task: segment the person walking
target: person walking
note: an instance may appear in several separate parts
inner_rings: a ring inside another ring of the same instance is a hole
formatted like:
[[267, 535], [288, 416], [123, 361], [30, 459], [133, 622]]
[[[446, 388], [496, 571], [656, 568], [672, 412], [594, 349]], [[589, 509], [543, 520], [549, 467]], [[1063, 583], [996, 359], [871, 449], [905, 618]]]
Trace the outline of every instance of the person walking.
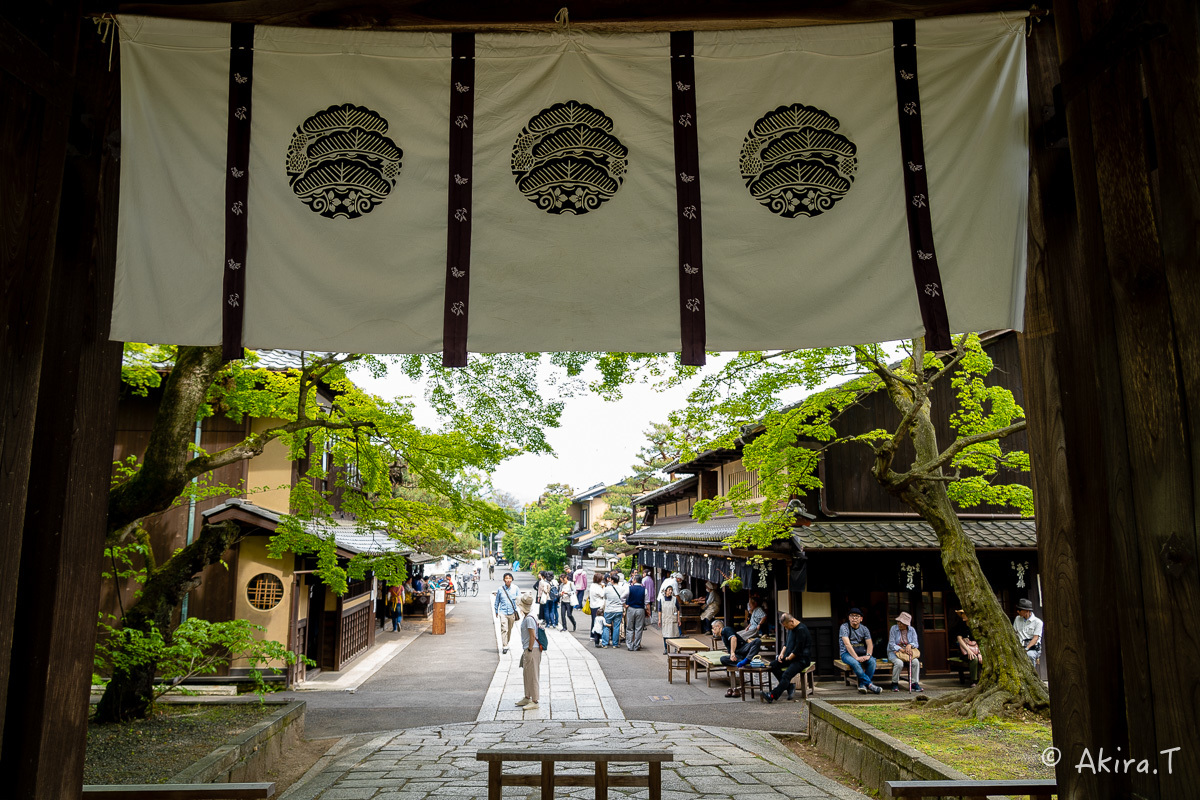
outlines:
[[588, 588], [588, 579], [582, 564], [573, 572], [573, 580], [576, 593], [576, 608], [582, 608], [585, 593]]
[[604, 592], [604, 631], [601, 638], [601, 646], [614, 648], [618, 646], [621, 627], [621, 622], [624, 612], [624, 605], [618, 589], [616, 576], [610, 573], [607, 579], [607, 585]]
[[642, 637], [646, 624], [646, 591], [640, 582], [634, 581], [628, 585], [628, 593], [625, 600], [626, 616], [626, 644], [629, 651], [640, 650]]
[[496, 560], [494, 556], [489, 556], [487, 561], [488, 567], [489, 580], [494, 579], [494, 572], [496, 564]]
[[556, 627], [559, 621], [558, 616], [561, 594], [560, 583], [551, 572], [546, 575], [549, 586], [548, 596], [549, 598], [549, 609], [546, 622], [547, 627]]
[[387, 612], [387, 617], [392, 621], [392, 632], [397, 632], [401, 629], [402, 619], [402, 609], [404, 592], [402, 587], [398, 585], [393, 585], [388, 590], [385, 603]]
[[567, 629], [567, 621], [570, 620], [572, 631], [576, 630], [577, 626], [573, 615], [574, 585], [571, 578], [570, 573], [564, 572], [560, 579], [559, 599], [561, 624], [561, 629], [565, 632]]
[[646, 606], [647, 622], [647, 626], [653, 622], [654, 611], [657, 603], [656, 584], [653, 575], [653, 568], [648, 568], [645, 573], [642, 580], [642, 584], [646, 591], [647, 607]]
[[[588, 592], [588, 601], [590, 609], [591, 621], [590, 631], [596, 648], [600, 647], [601, 635], [603, 628], [603, 616], [605, 605], [605, 588], [601, 572], [596, 572], [593, 576]], [[601, 620], [599, 629], [596, 623], [598, 616]]]
[[500, 621], [502, 644], [502, 653], [507, 654], [512, 629], [517, 620], [517, 601], [519, 597], [518, 593], [513, 586], [513, 573], [506, 572], [503, 576], [503, 584], [496, 593], [494, 603], [494, 614]]
[[668, 652], [667, 645], [667, 639], [679, 638], [681, 634], [678, 602], [674, 595], [674, 586], [668, 584], [663, 590], [660, 612], [660, 625], [664, 646], [664, 654]]
[[523, 671], [524, 697], [515, 704], [526, 711], [539, 708], [540, 667], [542, 652], [538, 637], [538, 621], [531, 613], [533, 602], [532, 596], [524, 594], [518, 599], [518, 607], [522, 616], [519, 626], [523, 650], [520, 663]]

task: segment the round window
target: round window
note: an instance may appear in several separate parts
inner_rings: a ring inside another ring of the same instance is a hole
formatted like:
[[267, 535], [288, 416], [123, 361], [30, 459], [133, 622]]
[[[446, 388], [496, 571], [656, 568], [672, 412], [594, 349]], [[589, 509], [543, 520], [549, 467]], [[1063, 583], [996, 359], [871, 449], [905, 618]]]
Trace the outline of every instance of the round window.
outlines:
[[270, 610], [279, 604], [283, 595], [283, 584], [277, 576], [269, 573], [263, 573], [254, 577], [248, 584], [247, 593], [249, 603], [255, 608], [261, 610]]

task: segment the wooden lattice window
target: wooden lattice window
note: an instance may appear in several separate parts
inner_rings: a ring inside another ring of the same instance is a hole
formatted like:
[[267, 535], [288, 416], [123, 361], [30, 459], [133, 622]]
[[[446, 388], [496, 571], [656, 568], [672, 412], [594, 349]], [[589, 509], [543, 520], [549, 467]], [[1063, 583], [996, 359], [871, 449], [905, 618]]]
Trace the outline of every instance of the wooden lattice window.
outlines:
[[283, 584], [277, 576], [269, 573], [263, 573], [254, 577], [249, 583], [247, 589], [248, 602], [255, 608], [261, 610], [270, 610], [279, 604], [283, 596]]

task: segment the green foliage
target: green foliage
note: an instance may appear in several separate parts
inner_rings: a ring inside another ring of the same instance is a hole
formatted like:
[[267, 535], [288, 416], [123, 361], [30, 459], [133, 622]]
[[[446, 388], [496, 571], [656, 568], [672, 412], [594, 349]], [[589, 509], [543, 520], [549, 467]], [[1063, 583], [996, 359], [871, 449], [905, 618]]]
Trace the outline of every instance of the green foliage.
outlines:
[[501, 550], [506, 560], [511, 563], [517, 560], [517, 556], [519, 541], [519, 533], [517, 527], [505, 532], [501, 539]]
[[616, 563], [616, 569], [628, 578], [631, 575], [634, 568], [634, 559], [632, 555], [626, 555], [618, 560]]
[[[744, 523], [726, 545], [760, 549], [789, 534], [795, 518], [783, 511], [788, 499], [821, 489], [818, 468], [825, 451], [838, 446], [866, 446], [873, 451], [896, 444], [909, 435], [909, 431], [851, 430], [844, 425], [844, 414], [875, 392], [888, 390], [881, 374], [891, 374], [905, 391], [915, 383], [911, 351], [897, 362], [894, 349], [871, 344], [797, 351], [751, 351], [738, 353], [717, 371], [702, 378], [689, 397], [687, 406], [669, 416], [667, 444], [684, 461], [707, 449], [743, 446], [743, 464], [748, 473], [757, 473], [760, 497], [755, 497], [745, 481], [730, 487], [724, 495], [696, 503], [692, 515], [701, 522], [731, 511], [739, 516], [761, 515], [760, 522]], [[987, 439], [967, 445], [943, 466], [953, 471], [946, 486], [951, 500], [963, 510], [983, 504], [1009, 506], [1028, 516], [1034, 512], [1029, 488], [1005, 480], [1015, 472], [1028, 472], [1028, 454], [1005, 447], [1003, 435], [986, 438], [1024, 421], [1024, 413], [1010, 391], [986, 380], [994, 367], [976, 334], [959, 337], [961, 352], [944, 358], [925, 352], [922, 372], [927, 381], [945, 367], [956, 396], [955, 408], [931, 410], [946, 415], [960, 444], [967, 436]], [[610, 395], [619, 394], [621, 385], [650, 376], [664, 386], [681, 384], [695, 373], [670, 367], [671, 357], [614, 353], [594, 389]], [[923, 476], [942, 480], [942, 465]], [[802, 398], [787, 405], [782, 398], [799, 394]]]
[[170, 345], [160, 345], [133, 343], [124, 343], [121, 373], [122, 383], [127, 386], [134, 395], [146, 397], [151, 389], [159, 387], [165, 374], [174, 362], [177, 348]]
[[[94, 683], [105, 683], [104, 675], [120, 671], [131, 673], [146, 665], [157, 665], [160, 682], [155, 689], [155, 701], [178, 684], [194, 676], [211, 674], [235, 660], [245, 660], [250, 666], [249, 674], [255, 692], [262, 696], [268, 689], [263, 677], [264, 668], [277, 675], [285, 666], [296, 663], [297, 656], [278, 642], [256, 638], [256, 633], [266, 629], [241, 619], [215, 623], [192, 617], [179, 626], [167, 637], [153, 625], [149, 631], [112, 627], [101, 613], [95, 657]], [[305, 664], [315, 666], [315, 662], [304, 657]]]
[[575, 523], [566, 512], [570, 504], [570, 495], [562, 493], [560, 485], [551, 485], [540, 503], [527, 507], [525, 524], [515, 529], [516, 547], [516, 556], [523, 563], [532, 565], [535, 561], [543, 569], [558, 571], [566, 564], [568, 537]]

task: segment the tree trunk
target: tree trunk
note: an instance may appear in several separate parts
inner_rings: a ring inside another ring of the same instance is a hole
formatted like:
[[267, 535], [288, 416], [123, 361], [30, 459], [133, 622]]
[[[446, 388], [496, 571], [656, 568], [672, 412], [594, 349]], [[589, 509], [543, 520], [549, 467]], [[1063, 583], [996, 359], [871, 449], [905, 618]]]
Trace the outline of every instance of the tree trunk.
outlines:
[[898, 497], [916, 510], [934, 529], [938, 536], [944, 570], [970, 620], [984, 659], [979, 683], [975, 688], [945, 696], [934, 703], [980, 719], [1021, 708], [1042, 712], [1048, 710], [1049, 696], [983, 572], [971, 541], [965, 534], [942, 481], [920, 481], [897, 493]]
[[184, 489], [191, 478], [185, 471], [185, 465], [194, 457], [190, 451], [198, 413], [217, 374], [222, 367], [220, 346], [206, 347], [179, 347], [175, 362], [165, 382], [162, 397], [140, 471], [129, 480], [112, 489], [109, 494], [108, 529], [110, 533], [121, 529], [140, 519], [169, 507]]
[[[933, 701], [932, 705], [949, 708], [980, 719], [1023, 707], [1043, 714], [1049, 707], [1049, 695], [1022, 646], [981, 568], [973, 544], [965, 534], [947, 493], [940, 467], [927, 475], [903, 479], [889, 469], [890, 457], [885, 462], [876, 464], [875, 477], [889, 492], [918, 512], [937, 534], [945, 573], [969, 618], [983, 657], [982, 673], [978, 685], [970, 690], [953, 693]], [[932, 463], [940, 453], [927, 399], [914, 411], [914, 398], [905, 388], [892, 384], [889, 388], [889, 396], [903, 414], [913, 413], [911, 432], [916, 455], [915, 464]]]
[[[185, 593], [197, 585], [197, 576], [206, 567], [217, 562], [239, 537], [241, 529], [231, 521], [217, 525], [205, 525], [195, 541], [175, 554], [149, 576], [140, 598], [125, 614], [121, 621], [123, 629], [135, 629], [147, 633], [153, 628], [157, 628], [167, 643], [171, 638], [173, 613]], [[153, 703], [153, 685], [158, 667], [157, 661], [148, 661], [127, 669], [116, 669], [96, 710], [95, 721], [102, 724], [147, 717]]]

